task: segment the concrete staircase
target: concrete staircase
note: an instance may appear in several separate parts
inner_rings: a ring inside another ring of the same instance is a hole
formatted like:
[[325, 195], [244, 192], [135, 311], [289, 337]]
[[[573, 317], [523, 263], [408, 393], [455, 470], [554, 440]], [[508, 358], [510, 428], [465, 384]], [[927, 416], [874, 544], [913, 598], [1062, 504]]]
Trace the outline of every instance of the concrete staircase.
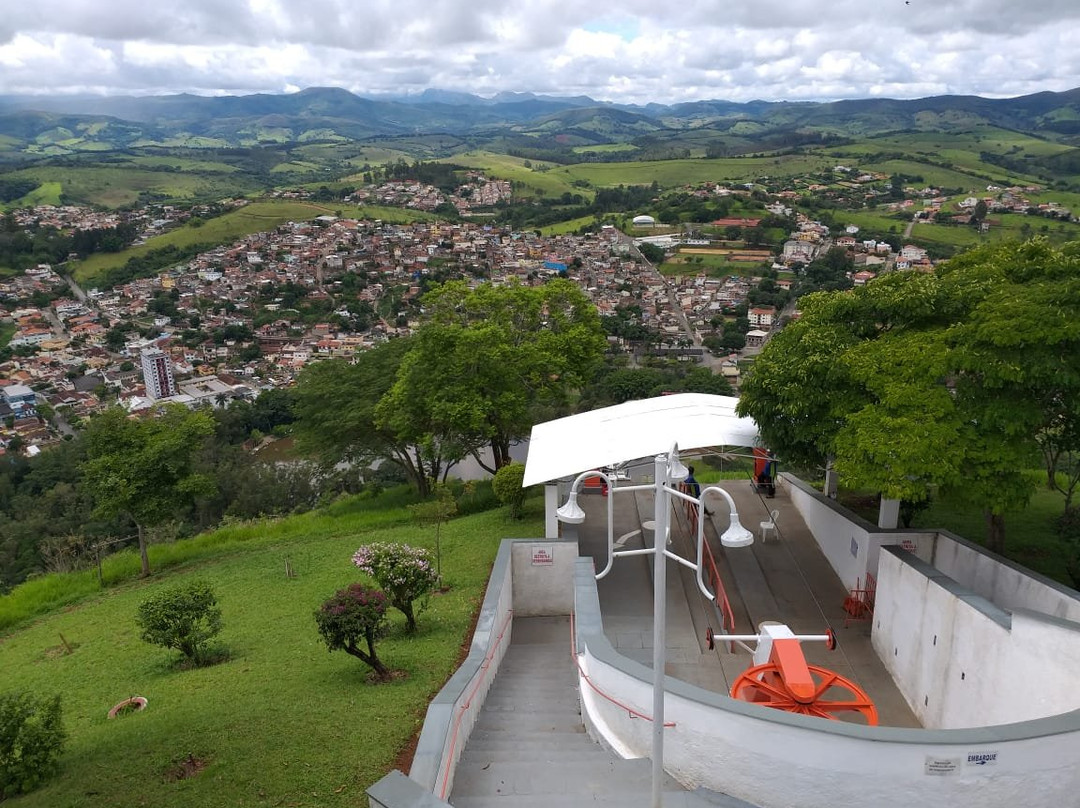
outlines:
[[[585, 731], [580, 714], [576, 675], [571, 654], [569, 618], [515, 618], [512, 640], [458, 765], [449, 802], [456, 808], [570, 808], [578, 806], [605, 804], [625, 808], [646, 808], [651, 805], [651, 762], [647, 759], [623, 760], [590, 739]], [[673, 808], [690, 808], [694, 806], [723, 806], [737, 808], [747, 805], [726, 796], [700, 791], [689, 793], [668, 776], [665, 785], [664, 805]]]

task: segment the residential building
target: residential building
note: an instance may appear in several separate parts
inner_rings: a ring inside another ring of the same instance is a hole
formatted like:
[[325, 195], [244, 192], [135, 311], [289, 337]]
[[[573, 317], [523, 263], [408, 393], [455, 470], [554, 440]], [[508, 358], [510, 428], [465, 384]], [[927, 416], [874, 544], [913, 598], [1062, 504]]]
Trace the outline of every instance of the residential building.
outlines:
[[177, 387], [174, 379], [171, 361], [169, 355], [157, 348], [149, 348], [143, 350], [141, 354], [141, 363], [146, 391], [148, 397], [155, 400], [172, 396], [177, 393]]

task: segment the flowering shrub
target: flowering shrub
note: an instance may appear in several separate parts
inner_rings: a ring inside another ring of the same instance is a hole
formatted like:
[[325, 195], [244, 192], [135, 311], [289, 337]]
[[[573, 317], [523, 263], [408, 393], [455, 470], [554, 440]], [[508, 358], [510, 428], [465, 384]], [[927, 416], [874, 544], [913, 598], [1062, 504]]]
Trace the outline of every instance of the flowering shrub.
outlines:
[[436, 586], [438, 577], [427, 550], [403, 544], [379, 543], [361, 546], [353, 556], [353, 563], [360, 569], [373, 577], [389, 598], [390, 604], [405, 614], [408, 632], [416, 631], [416, 622], [413, 606], [414, 601], [430, 593]]
[[[387, 594], [355, 582], [344, 589], [339, 590], [316, 610], [315, 617], [319, 632], [330, 651], [341, 650], [360, 659], [371, 667], [379, 677], [386, 677], [390, 672], [378, 658], [375, 649], [375, 639], [384, 624], [387, 605]], [[362, 650], [359, 646], [361, 640], [366, 641], [367, 651]]]

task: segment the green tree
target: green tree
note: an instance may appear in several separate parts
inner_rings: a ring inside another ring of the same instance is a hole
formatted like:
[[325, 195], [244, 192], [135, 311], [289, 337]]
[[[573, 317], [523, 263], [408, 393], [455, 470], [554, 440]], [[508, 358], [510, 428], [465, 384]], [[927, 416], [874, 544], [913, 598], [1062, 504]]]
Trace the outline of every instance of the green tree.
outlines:
[[433, 524], [435, 528], [435, 564], [436, 578], [441, 581], [441, 525], [458, 514], [458, 508], [453, 492], [446, 483], [439, 483], [434, 486], [434, 496], [426, 501], [409, 505], [408, 508], [414, 519], [422, 524]]
[[98, 515], [109, 517], [126, 514], [136, 526], [143, 577], [150, 574], [146, 529], [167, 522], [181, 509], [192, 504], [197, 498], [212, 493], [214, 484], [210, 475], [194, 470], [194, 460], [205, 439], [214, 432], [213, 417], [204, 411], [190, 411], [180, 405], [168, 405], [144, 420], [131, 419], [122, 408], [114, 408], [91, 419], [83, 437], [87, 458], [81, 466], [83, 486], [93, 495]]
[[358, 355], [353, 364], [343, 360], [330, 360], [309, 365], [300, 374], [295, 391], [293, 434], [301, 451], [316, 455], [329, 465], [338, 463], [365, 464], [378, 458], [389, 458], [402, 469], [410, 482], [423, 497], [429, 493], [432, 480], [442, 480], [448, 457], [442, 445], [421, 431], [413, 429], [406, 419], [376, 420], [376, 409], [393, 385], [405, 354], [412, 345], [409, 339], [396, 339]]
[[917, 503], [925, 500], [931, 487], [950, 490], [983, 508], [987, 519], [989, 548], [1004, 550], [1004, 511], [1025, 504], [1033, 489], [1027, 470], [1041, 447], [1047, 459], [1080, 445], [1080, 410], [1075, 403], [1080, 389], [1080, 327], [1074, 315], [1080, 305], [1080, 244], [1057, 249], [1039, 240], [977, 249], [938, 267], [934, 274], [892, 273], [849, 293], [820, 293], [802, 300], [803, 317], [784, 328], [766, 347], [744, 383], [738, 412], [755, 417], [765, 442], [789, 460], [815, 465], [835, 458], [836, 469], [853, 485], [874, 488], [889, 497]]
[[[420, 443], [431, 443], [450, 452], [472, 452], [486, 470], [493, 472], [510, 462], [509, 445], [526, 435], [533, 424], [567, 408], [572, 393], [582, 387], [604, 355], [606, 343], [595, 307], [573, 282], [557, 278], [539, 287], [482, 285], [471, 290], [465, 282], [449, 282], [423, 297], [430, 318], [419, 330], [400, 367], [395, 384], [379, 404], [376, 416], [381, 427]], [[486, 442], [491, 448], [494, 463], [490, 466], [478, 456], [478, 447]]]
[[158, 592], [140, 603], [136, 616], [136, 621], [141, 631], [141, 639], [149, 643], [180, 651], [184, 658], [197, 665], [205, 664], [207, 657], [207, 643], [223, 630], [222, 613], [212, 588], [207, 581], [193, 581]]

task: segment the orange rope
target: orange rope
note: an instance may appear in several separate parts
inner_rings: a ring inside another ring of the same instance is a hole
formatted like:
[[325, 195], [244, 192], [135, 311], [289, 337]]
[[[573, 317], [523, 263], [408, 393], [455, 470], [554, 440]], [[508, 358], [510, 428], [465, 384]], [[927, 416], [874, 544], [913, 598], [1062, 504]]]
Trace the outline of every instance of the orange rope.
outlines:
[[[575, 630], [575, 617], [573, 611], [570, 615], [571, 631], [571, 654], [580, 675], [594, 692], [611, 703], [624, 710], [633, 718], [639, 718], [652, 722], [652, 716], [644, 714], [610, 696], [593, 683], [589, 676], [584, 672], [574, 646]], [[666, 728], [672, 728], [676, 726], [676, 722], [666, 722], [662, 725]]]

